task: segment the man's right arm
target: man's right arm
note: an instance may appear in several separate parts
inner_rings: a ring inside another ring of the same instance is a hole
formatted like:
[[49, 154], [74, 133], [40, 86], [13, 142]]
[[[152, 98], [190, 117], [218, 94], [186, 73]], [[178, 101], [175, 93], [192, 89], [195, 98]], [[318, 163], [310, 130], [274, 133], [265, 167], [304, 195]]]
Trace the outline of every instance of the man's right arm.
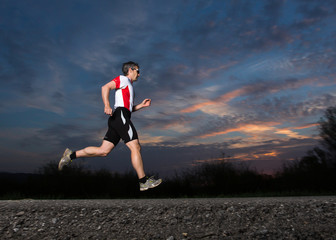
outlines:
[[102, 99], [105, 107], [104, 110], [105, 114], [110, 115], [112, 115], [112, 108], [110, 106], [109, 95], [110, 91], [116, 88], [116, 84], [115, 81], [111, 81], [109, 82], [103, 86], [102, 86], [101, 90], [102, 94]]

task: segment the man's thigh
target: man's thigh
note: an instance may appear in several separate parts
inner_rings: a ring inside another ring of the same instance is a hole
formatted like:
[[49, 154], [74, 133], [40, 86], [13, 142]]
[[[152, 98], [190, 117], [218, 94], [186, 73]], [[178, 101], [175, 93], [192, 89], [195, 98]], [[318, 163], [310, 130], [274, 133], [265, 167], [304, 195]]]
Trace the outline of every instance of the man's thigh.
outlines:
[[109, 152], [108, 153], [112, 151], [115, 146], [112, 142], [105, 140], [104, 139], [100, 148], [105, 152]]

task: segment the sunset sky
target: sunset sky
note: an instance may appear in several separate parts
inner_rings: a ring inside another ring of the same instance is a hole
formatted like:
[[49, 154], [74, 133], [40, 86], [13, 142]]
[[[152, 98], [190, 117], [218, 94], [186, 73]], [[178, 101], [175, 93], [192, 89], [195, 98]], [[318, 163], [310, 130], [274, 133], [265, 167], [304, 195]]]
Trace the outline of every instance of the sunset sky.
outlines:
[[[0, 172], [33, 172], [49, 162], [58, 162], [66, 147], [76, 150], [88, 146], [99, 146], [107, 130], [107, 118], [101, 98], [101, 86], [120, 74], [122, 63], [130, 60], [140, 63], [140, 78], [135, 84], [135, 105], [145, 98], [152, 98], [152, 106], [133, 114], [132, 119], [140, 137], [145, 168], [149, 172], [166, 176], [204, 162], [219, 161], [244, 162], [261, 172], [270, 173], [280, 169], [285, 160], [295, 160], [317, 145], [319, 140], [317, 123], [327, 107], [336, 105], [336, 2], [329, 0], [304, 1], [300, 0], [218, 1], [104, 0], [0, 0]], [[129, 151], [121, 141], [107, 158], [81, 159], [80, 163], [92, 170], [105, 169], [112, 171], [124, 172], [132, 169]]]

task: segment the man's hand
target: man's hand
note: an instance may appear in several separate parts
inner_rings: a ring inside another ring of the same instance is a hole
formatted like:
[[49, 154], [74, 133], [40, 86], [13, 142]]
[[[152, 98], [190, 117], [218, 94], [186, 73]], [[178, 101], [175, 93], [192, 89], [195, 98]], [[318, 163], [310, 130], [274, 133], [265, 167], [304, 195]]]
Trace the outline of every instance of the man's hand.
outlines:
[[151, 99], [145, 99], [144, 101], [143, 99], [142, 106], [145, 107], [149, 107], [151, 104]]
[[111, 107], [105, 107], [104, 110], [105, 114], [112, 116], [112, 112], [113, 112]]
[[145, 107], [149, 107], [151, 104], [151, 99], [145, 99], [142, 101], [143, 102], [135, 106], [133, 106], [133, 112], [137, 111]]

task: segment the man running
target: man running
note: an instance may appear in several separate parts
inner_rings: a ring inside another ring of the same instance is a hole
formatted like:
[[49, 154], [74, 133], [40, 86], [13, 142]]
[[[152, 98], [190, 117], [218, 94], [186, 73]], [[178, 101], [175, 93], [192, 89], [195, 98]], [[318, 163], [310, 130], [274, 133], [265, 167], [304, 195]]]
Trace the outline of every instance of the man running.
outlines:
[[[59, 170], [62, 170], [64, 166], [70, 164], [75, 158], [92, 157], [104, 157], [108, 155], [119, 142], [122, 139], [131, 152], [131, 158], [132, 164], [139, 178], [140, 192], [158, 186], [162, 181], [162, 179], [156, 179], [153, 177], [147, 177], [144, 171], [142, 157], [140, 151], [140, 145], [136, 129], [131, 121], [131, 113], [150, 106], [151, 102], [151, 99], [145, 99], [139, 104], [134, 106], [133, 103], [134, 98], [133, 83], [137, 80], [140, 75], [139, 65], [136, 63], [131, 61], [123, 64], [122, 69], [124, 75], [120, 75], [109, 82], [102, 87], [102, 98], [105, 106], [104, 113], [110, 116], [108, 120], [108, 130], [100, 147], [87, 147], [81, 150], [73, 151], [67, 148], [64, 153], [58, 165]], [[115, 109], [114, 112], [110, 106], [109, 95], [111, 90], [115, 90]]]

